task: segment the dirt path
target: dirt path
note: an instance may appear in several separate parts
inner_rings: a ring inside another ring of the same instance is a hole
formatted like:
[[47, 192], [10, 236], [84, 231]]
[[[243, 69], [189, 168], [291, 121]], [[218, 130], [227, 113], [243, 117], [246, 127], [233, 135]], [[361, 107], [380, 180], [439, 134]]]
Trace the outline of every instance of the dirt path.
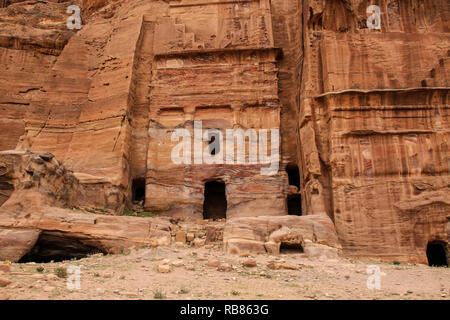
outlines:
[[[225, 255], [219, 247], [205, 248], [179, 247], [175, 246], [168, 247], [134, 250], [118, 255], [95, 255], [81, 260], [42, 264], [35, 263], [0, 265], [0, 285], [11, 282], [0, 289], [0, 299], [197, 299], [443, 299], [450, 300], [450, 268], [437, 268], [420, 265], [375, 263], [368, 261], [354, 261], [347, 259], [310, 259], [299, 253], [291, 253], [278, 256], [259, 255], [244, 257]], [[69, 290], [63, 271], [71, 265], [81, 267], [80, 290]], [[375, 265], [381, 272], [380, 290], [369, 290], [366, 285], [369, 276], [366, 272], [369, 265]], [[251, 266], [256, 261], [257, 267], [245, 267], [241, 264], [245, 261]], [[221, 269], [232, 269], [227, 271], [219, 271], [217, 267], [218, 262]], [[163, 271], [169, 267], [170, 273], [162, 273], [157, 270]]]

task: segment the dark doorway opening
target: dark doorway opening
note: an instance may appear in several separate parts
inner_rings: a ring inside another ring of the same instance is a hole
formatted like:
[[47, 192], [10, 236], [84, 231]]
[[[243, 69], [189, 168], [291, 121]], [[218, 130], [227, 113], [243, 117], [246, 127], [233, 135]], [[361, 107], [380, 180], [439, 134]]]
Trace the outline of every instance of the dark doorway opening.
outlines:
[[146, 184], [145, 178], [137, 178], [133, 180], [132, 185], [132, 193], [133, 201], [136, 202], [144, 201], [145, 200], [145, 196]]
[[303, 246], [302, 248], [301, 244], [295, 243], [285, 242], [281, 242], [280, 249], [280, 253], [283, 254], [287, 254], [304, 253]]
[[289, 182], [289, 186], [290, 185], [296, 186], [300, 191], [300, 179], [299, 170], [298, 166], [294, 163], [291, 163], [286, 166], [286, 171], [288, 175]]
[[204, 197], [203, 214], [204, 219], [219, 219], [226, 218], [227, 203], [226, 196], [226, 187], [225, 183], [218, 181], [212, 181], [205, 183]]
[[290, 195], [287, 197], [288, 215], [296, 215], [300, 216], [302, 215], [301, 196], [301, 195], [296, 194], [294, 195]]
[[96, 253], [105, 253], [97, 248], [84, 244], [80, 240], [68, 237], [65, 236], [59, 233], [47, 233], [43, 232], [39, 237], [35, 245], [19, 262], [20, 263], [34, 262], [37, 263], [47, 263], [52, 261], [57, 262], [76, 259], [80, 259]]
[[445, 244], [441, 242], [430, 242], [427, 246], [427, 257], [429, 265], [430, 266], [448, 266], [447, 253], [446, 254]]

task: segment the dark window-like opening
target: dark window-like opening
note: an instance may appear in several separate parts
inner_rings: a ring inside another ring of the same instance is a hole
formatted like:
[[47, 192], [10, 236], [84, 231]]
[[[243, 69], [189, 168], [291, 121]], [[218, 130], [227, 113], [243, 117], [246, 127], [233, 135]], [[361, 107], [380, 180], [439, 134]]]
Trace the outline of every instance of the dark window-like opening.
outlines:
[[301, 195], [296, 194], [294, 195], [289, 195], [287, 198], [288, 215], [296, 215], [301, 216], [302, 214], [301, 199]]
[[447, 254], [446, 251], [444, 243], [438, 242], [430, 242], [427, 246], [427, 254], [428, 262], [429, 266], [448, 266]]
[[132, 183], [132, 187], [133, 201], [137, 202], [145, 200], [145, 196], [146, 184], [145, 178], [136, 178], [138, 179], [134, 179]]
[[286, 166], [286, 171], [288, 175], [289, 182], [289, 186], [290, 185], [296, 186], [299, 190], [300, 188], [300, 180], [299, 169], [297, 165], [291, 163]]
[[35, 245], [19, 262], [20, 263], [34, 262], [37, 263], [59, 262], [67, 260], [80, 259], [96, 253], [105, 253], [97, 248], [84, 244], [80, 240], [68, 237], [65, 236], [59, 233], [47, 233], [43, 232], [39, 237]]
[[301, 244], [295, 243], [285, 242], [281, 242], [280, 248], [280, 252], [281, 254], [285, 254], [304, 253], [303, 248]]
[[219, 219], [226, 218], [227, 203], [226, 196], [226, 188], [225, 183], [218, 181], [210, 181], [205, 184], [204, 196], [203, 215], [204, 219]]

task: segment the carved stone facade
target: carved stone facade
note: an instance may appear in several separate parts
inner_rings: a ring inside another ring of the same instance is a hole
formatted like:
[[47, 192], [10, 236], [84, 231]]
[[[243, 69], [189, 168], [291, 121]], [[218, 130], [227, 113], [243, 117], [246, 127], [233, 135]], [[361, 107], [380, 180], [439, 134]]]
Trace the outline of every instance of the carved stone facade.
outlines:
[[[28, 3], [17, 1], [0, 1], [0, 64], [5, 71], [0, 76], [0, 150], [51, 152], [73, 175], [82, 190], [82, 203], [119, 214], [140, 200], [145, 210], [164, 216], [200, 219], [204, 216], [209, 183], [221, 184], [211, 194], [223, 193], [227, 222], [224, 235], [225, 247], [234, 252], [244, 248], [259, 252], [273, 250], [273, 239], [295, 239], [300, 244], [307, 240], [339, 249], [344, 255], [426, 263], [427, 245], [438, 242], [448, 253], [450, 240], [449, 119], [448, 97], [450, 52], [449, 6], [446, 0], [376, 1], [380, 8], [381, 30], [371, 30], [367, 26], [369, 0], [228, 0], [126, 1], [91, 0], [77, 2], [83, 11], [83, 28], [78, 31], [66, 30], [66, 3], [59, 1]], [[231, 143], [226, 134], [227, 129], [242, 130], [260, 137], [267, 133], [267, 154], [279, 159], [279, 170], [273, 175], [261, 174], [269, 163], [227, 163], [224, 153]], [[20, 187], [10, 177], [0, 177], [0, 210], [11, 207], [9, 200]], [[200, 122], [203, 130], [216, 129], [222, 133], [224, 149], [210, 153], [209, 136], [202, 140], [195, 128]], [[182, 139], [172, 139], [177, 132], [190, 133], [191, 155], [180, 162], [174, 161], [173, 153]], [[274, 143], [271, 133], [280, 131], [280, 144]], [[293, 210], [302, 217], [284, 217]], [[200, 145], [201, 155], [194, 151]]]

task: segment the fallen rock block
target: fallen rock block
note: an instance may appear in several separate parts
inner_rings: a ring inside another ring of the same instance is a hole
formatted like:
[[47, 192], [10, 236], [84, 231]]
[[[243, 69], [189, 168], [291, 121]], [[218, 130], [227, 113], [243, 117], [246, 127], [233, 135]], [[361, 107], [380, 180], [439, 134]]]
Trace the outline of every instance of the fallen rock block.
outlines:
[[0, 265], [0, 272], [6, 273], [10, 273], [11, 271], [11, 269], [9, 265], [1, 264]]
[[207, 262], [207, 266], [209, 267], [213, 267], [215, 268], [219, 267], [220, 263], [220, 261], [218, 260], [210, 260]]
[[227, 272], [232, 271], [233, 269], [231, 265], [227, 263], [223, 263], [219, 265], [217, 270]]
[[169, 265], [165, 264], [161, 265], [159, 265], [157, 269], [159, 273], [169, 273], [171, 270]]
[[4, 278], [0, 278], [0, 287], [4, 287], [8, 286], [11, 282], [10, 280]]
[[245, 267], [252, 268], [252, 267], [256, 267], [257, 265], [256, 260], [252, 259], [248, 259], [246, 260], [241, 264]]

